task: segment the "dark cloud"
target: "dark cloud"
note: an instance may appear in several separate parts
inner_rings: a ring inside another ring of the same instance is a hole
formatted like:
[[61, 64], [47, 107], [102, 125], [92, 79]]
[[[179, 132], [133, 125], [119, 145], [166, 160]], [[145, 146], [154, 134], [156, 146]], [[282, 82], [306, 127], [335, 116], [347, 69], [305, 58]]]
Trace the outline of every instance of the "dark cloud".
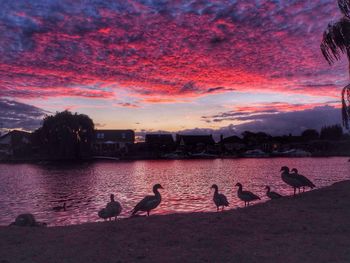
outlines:
[[33, 130], [39, 127], [43, 118], [45, 114], [48, 114], [48, 112], [34, 106], [19, 102], [11, 100], [5, 99], [0, 99], [0, 128], [4, 130], [9, 129], [14, 129]]
[[[233, 135], [240, 135], [245, 131], [257, 132], [261, 131], [275, 136], [280, 135], [289, 135], [287, 134], [300, 135], [305, 129], [315, 129], [319, 130], [323, 127], [329, 125], [337, 124], [341, 123], [341, 113], [340, 109], [332, 106], [320, 106], [308, 109], [297, 111], [285, 112], [281, 112], [273, 114], [256, 114], [251, 116], [241, 117], [237, 117], [233, 120], [244, 119], [246, 122], [239, 124], [230, 124], [217, 129], [205, 128], [198, 128], [182, 130], [172, 134], [175, 135], [176, 133], [185, 134], [192, 134], [196, 135], [205, 134], [212, 134], [217, 141], [222, 134], [225, 137]], [[143, 136], [147, 133], [156, 131], [143, 130], [139, 135]], [[165, 131], [158, 131], [162, 133], [170, 133]]]

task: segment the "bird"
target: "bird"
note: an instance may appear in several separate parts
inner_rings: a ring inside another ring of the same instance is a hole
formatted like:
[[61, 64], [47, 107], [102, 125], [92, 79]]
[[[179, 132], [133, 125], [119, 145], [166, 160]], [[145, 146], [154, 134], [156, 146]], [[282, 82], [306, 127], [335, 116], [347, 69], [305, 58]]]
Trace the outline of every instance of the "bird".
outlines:
[[106, 207], [98, 211], [98, 215], [99, 217], [105, 219], [103, 220], [109, 219], [111, 222], [111, 218], [115, 216], [115, 220], [117, 220], [117, 216], [121, 213], [122, 209], [122, 207], [118, 201], [115, 201], [114, 196], [114, 194], [111, 194], [110, 197], [110, 201], [111, 202], [107, 203]]
[[300, 181], [298, 177], [294, 176], [291, 173], [290, 175], [289, 168], [286, 166], [282, 166], [280, 172], [282, 172], [281, 175], [282, 180], [287, 184], [293, 187], [294, 193], [294, 197], [296, 194], [296, 190], [298, 187], [298, 189], [302, 186], [302, 182]]
[[282, 197], [282, 195], [276, 192], [270, 191], [270, 187], [268, 186], [266, 186], [265, 189], [267, 190], [266, 195], [271, 199], [277, 199]]
[[225, 206], [229, 206], [229, 203], [225, 195], [223, 194], [218, 193], [218, 186], [215, 184], [214, 183], [211, 187], [211, 189], [215, 189], [214, 196], [213, 195], [213, 200], [217, 208], [217, 211], [219, 211], [219, 207], [222, 206], [222, 209], [223, 211]]
[[121, 213], [122, 209], [122, 208], [119, 202], [114, 200], [114, 194], [111, 194], [110, 197], [110, 202], [107, 204], [106, 209], [111, 217], [115, 217], [115, 220], [117, 220], [117, 216]]
[[[294, 168], [290, 171], [294, 173], [291, 173], [291, 175], [292, 175], [298, 178], [298, 179], [301, 183], [301, 187], [303, 187], [303, 192], [305, 189], [305, 187], [310, 187], [312, 190], [315, 186], [316, 187], [308, 178], [298, 173], [298, 170], [295, 168]], [[300, 193], [300, 189], [299, 187], [299, 191]]]
[[62, 210], [65, 211], [66, 211], [66, 203], [63, 203], [63, 206], [56, 206], [52, 208], [53, 210], [58, 212]]
[[251, 192], [247, 191], [243, 191], [242, 189], [242, 185], [241, 183], [237, 183], [236, 186], [239, 187], [237, 194], [238, 194], [239, 199], [241, 199], [245, 204], [245, 208], [248, 204], [249, 207], [249, 203], [252, 201], [257, 200], [261, 200], [259, 196], [256, 195]]
[[142, 199], [134, 208], [132, 211], [132, 216], [134, 216], [137, 212], [141, 211], [143, 212], [147, 212], [147, 216], [149, 216], [151, 210], [155, 209], [161, 202], [161, 196], [158, 190], [159, 189], [165, 189], [159, 184], [155, 184], [153, 187], [153, 191], [154, 195], [147, 196]]

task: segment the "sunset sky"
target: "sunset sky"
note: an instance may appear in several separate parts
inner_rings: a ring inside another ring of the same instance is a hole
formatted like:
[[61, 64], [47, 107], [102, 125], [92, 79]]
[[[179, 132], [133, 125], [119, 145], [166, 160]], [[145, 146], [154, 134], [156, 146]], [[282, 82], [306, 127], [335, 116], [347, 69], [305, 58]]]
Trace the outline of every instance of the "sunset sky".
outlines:
[[3, 128], [17, 128], [32, 130], [38, 127], [43, 115], [66, 109], [90, 115], [99, 129], [133, 129], [140, 133], [162, 130], [171, 132], [184, 131], [197, 133], [208, 132], [230, 134], [238, 134], [247, 129], [254, 131], [261, 130], [273, 134], [292, 133], [297, 134], [307, 128], [319, 128], [326, 124], [340, 123], [340, 92], [342, 87], [348, 83], [348, 68], [346, 58], [330, 67], [323, 57], [319, 47], [323, 31], [329, 22], [338, 19], [340, 15], [336, 1], [326, 0], [253, 0], [170, 0], [102, 0], [80, 1], [56, 0], [5, 0], [0, 2], [0, 120]]

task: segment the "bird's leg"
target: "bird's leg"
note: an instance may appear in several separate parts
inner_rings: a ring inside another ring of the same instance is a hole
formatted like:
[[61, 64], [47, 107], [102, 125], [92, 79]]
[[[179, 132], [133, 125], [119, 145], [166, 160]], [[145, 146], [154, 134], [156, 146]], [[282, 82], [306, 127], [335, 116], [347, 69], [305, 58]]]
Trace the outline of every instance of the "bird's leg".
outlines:
[[299, 186], [298, 191], [299, 195], [301, 191]]
[[296, 189], [297, 188], [293, 187], [294, 191], [294, 197], [296, 194]]
[[305, 187], [303, 187], [303, 192], [305, 192]]
[[149, 216], [149, 211], [147, 211], [147, 216]]
[[217, 212], [219, 212], [219, 207], [217, 205]]

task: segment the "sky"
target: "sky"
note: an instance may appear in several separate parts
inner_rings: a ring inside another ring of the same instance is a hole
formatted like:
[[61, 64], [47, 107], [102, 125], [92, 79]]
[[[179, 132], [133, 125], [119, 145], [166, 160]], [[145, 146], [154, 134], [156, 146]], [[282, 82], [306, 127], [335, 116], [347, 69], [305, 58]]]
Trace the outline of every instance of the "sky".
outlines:
[[341, 17], [336, 1], [330, 0], [172, 0], [91, 0], [87, 1], [49, 0], [2, 0], [0, 6], [0, 128], [33, 130], [40, 126], [43, 116], [64, 110], [87, 114], [94, 120], [97, 129], [133, 129], [139, 134], [161, 131], [192, 133], [239, 134], [245, 130], [268, 132], [275, 135], [288, 133], [297, 134], [308, 128], [316, 128], [341, 122], [340, 95], [342, 87], [348, 83], [349, 75], [346, 58], [331, 67], [323, 57], [319, 47], [323, 32], [329, 23]]

